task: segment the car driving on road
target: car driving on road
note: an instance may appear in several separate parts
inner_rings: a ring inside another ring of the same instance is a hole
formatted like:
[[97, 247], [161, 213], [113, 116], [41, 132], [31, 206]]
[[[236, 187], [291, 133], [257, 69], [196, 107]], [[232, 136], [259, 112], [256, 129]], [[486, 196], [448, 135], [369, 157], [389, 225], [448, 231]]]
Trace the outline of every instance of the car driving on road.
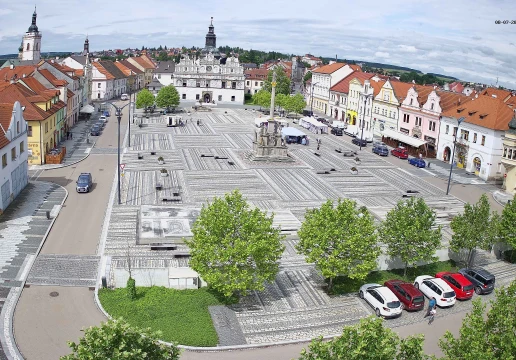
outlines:
[[92, 184], [92, 178], [91, 173], [81, 173], [78, 178], [77, 182], [76, 183], [76, 191], [79, 193], [86, 193], [90, 192]]
[[390, 317], [395, 317], [401, 315], [402, 311], [402, 306], [400, 301], [390, 289], [384, 286], [377, 284], [366, 284], [360, 287], [359, 294], [360, 298], [364, 299], [374, 309], [377, 316]]

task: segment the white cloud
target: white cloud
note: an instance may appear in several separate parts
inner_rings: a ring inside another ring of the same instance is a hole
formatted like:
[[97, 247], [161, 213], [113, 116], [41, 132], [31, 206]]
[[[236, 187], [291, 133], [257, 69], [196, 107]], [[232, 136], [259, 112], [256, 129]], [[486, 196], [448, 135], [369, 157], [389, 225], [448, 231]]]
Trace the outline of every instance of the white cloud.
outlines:
[[411, 53], [413, 53], [417, 52], [417, 50], [415, 46], [402, 45], [398, 45], [399, 51]]
[[0, 8], [0, 16], [8, 15], [9, 14], [10, 14], [14, 12], [10, 9]]
[[379, 51], [374, 54], [375, 57], [380, 58], [389, 58], [390, 56], [391, 55], [387, 52], [381, 52]]

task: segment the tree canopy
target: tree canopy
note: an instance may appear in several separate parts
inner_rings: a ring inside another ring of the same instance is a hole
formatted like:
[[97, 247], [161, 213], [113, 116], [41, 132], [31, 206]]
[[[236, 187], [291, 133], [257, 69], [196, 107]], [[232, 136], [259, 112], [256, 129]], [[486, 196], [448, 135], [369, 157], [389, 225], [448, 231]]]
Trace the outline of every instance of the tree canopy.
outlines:
[[436, 227], [435, 219], [436, 217], [434, 210], [430, 209], [422, 198], [417, 198], [413, 197], [406, 201], [400, 200], [395, 207], [387, 213], [385, 221], [381, 225], [379, 229], [380, 240], [387, 246], [386, 254], [393, 258], [399, 257], [405, 265], [405, 276], [408, 265], [415, 265], [421, 261], [436, 261], [435, 252], [440, 247], [442, 235], [440, 226]]
[[467, 267], [471, 266], [473, 251], [478, 248], [489, 250], [495, 241], [498, 231], [499, 218], [497, 214], [490, 211], [490, 205], [486, 194], [482, 194], [477, 203], [473, 205], [466, 203], [464, 207], [464, 212], [454, 217], [450, 225], [453, 232], [452, 238], [450, 242], [450, 247], [453, 251], [458, 253], [462, 250], [467, 250], [466, 261]]
[[329, 279], [329, 290], [331, 291], [334, 278], [339, 275], [345, 275], [353, 279], [363, 279], [377, 267], [377, 259], [380, 254], [380, 249], [378, 245], [376, 231], [373, 218], [365, 208], [357, 208], [356, 202], [348, 199], [339, 199], [335, 207], [330, 199], [319, 208], [306, 210], [305, 220], [298, 232], [300, 240], [296, 248], [301, 254], [305, 255], [307, 261], [315, 264], [325, 278]]
[[255, 94], [253, 96], [253, 103], [262, 107], [266, 108], [270, 108], [271, 98], [271, 93], [267, 91], [262, 88], [262, 89]]
[[424, 360], [431, 358], [423, 353], [423, 348], [424, 336], [420, 335], [410, 336], [402, 340], [392, 329], [384, 327], [384, 319], [373, 317], [363, 318], [358, 324], [343, 327], [343, 334], [329, 341], [324, 341], [322, 337], [312, 340], [308, 350], [303, 349], [298, 360]]
[[117, 320], [110, 320], [101, 324], [99, 327], [91, 327], [83, 331], [84, 335], [79, 341], [79, 343], [69, 342], [68, 345], [73, 350], [71, 354], [61, 357], [61, 360], [107, 359], [118, 360], [140, 360], [144, 359], [155, 360], [175, 360], [179, 359], [180, 352], [179, 348], [174, 345], [170, 347], [162, 344], [157, 341], [161, 335], [159, 332], [153, 332], [149, 329], [140, 329], [131, 327], [121, 319]]
[[264, 282], [273, 280], [279, 270], [279, 261], [284, 249], [282, 242], [283, 237], [278, 228], [273, 227], [273, 216], [268, 217], [266, 213], [261, 211], [257, 208], [252, 209], [242, 196], [237, 190], [220, 198], [216, 197], [210, 204], [204, 205], [192, 228], [193, 238], [187, 241], [191, 254], [190, 266], [214, 289], [228, 298], [242, 294], [250, 290], [264, 290]]
[[156, 103], [158, 107], [163, 108], [172, 108], [178, 106], [180, 102], [179, 93], [173, 85], [168, 85], [160, 89], [156, 98]]
[[516, 195], [513, 200], [509, 203], [507, 203], [503, 210], [499, 225], [499, 233], [500, 239], [509, 245], [516, 251]]
[[155, 98], [153, 94], [147, 89], [143, 89], [138, 92], [138, 93], [136, 97], [136, 108], [139, 108], [137, 109], [148, 107], [153, 105], [155, 101]]
[[291, 92], [291, 81], [282, 67], [278, 66], [268, 72], [267, 78], [264, 82], [262, 89], [272, 93], [272, 85], [273, 73], [276, 73], [276, 94], [282, 94], [289, 95]]
[[303, 95], [299, 93], [292, 96], [290, 96], [284, 108], [289, 112], [293, 112], [298, 114], [302, 113], [306, 106], [306, 103], [304, 98]]
[[514, 281], [507, 287], [496, 289], [496, 297], [490, 301], [491, 305], [486, 317], [485, 310], [487, 305], [483, 303], [480, 298], [473, 299], [473, 309], [464, 319], [457, 339], [448, 330], [439, 343], [440, 347], [445, 355], [444, 360], [467, 359], [497, 360], [500, 359], [516, 359], [516, 305], [516, 281]]

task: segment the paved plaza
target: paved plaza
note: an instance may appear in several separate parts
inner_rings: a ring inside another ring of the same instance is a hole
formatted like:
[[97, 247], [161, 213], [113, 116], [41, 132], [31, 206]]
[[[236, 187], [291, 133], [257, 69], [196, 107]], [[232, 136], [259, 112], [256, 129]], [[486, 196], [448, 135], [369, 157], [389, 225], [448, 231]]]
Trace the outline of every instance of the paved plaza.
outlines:
[[[248, 160], [251, 151], [255, 128], [254, 119], [260, 113], [239, 108], [215, 109], [211, 112], [184, 114], [187, 125], [180, 127], [168, 127], [158, 118], [141, 118], [142, 125], [131, 129], [131, 146], [123, 154], [124, 169], [121, 194], [122, 206], [113, 205], [105, 246], [107, 283], [114, 284], [114, 269], [127, 268], [127, 249], [129, 245], [133, 268], [183, 267], [189, 263], [187, 259], [173, 257], [176, 251], [187, 251], [186, 246], [179, 244], [177, 249], [168, 251], [152, 251], [149, 246], [137, 245], [138, 215], [142, 205], [198, 208], [215, 196], [221, 196], [234, 189], [239, 189], [252, 205], [269, 212], [277, 212], [275, 222], [287, 236], [285, 242], [286, 250], [281, 260], [280, 272], [274, 282], [267, 285], [265, 291], [252, 293], [234, 307], [212, 307], [210, 311], [219, 336], [219, 345], [257, 344], [308, 339], [321, 335], [325, 336], [339, 334], [344, 326], [372, 313], [371, 309], [355, 295], [330, 297], [323, 290], [324, 282], [320, 274], [295, 251], [296, 235], [307, 208], [319, 207], [327, 199], [349, 198], [366, 207], [380, 221], [408, 190], [417, 191], [436, 212], [438, 224], [443, 226], [443, 245], [447, 244], [451, 235], [449, 224], [452, 216], [463, 211], [463, 202], [423, 180], [430, 175], [421, 169], [402, 169], [371, 153], [369, 147], [359, 153], [360, 164], [334, 150], [339, 149], [359, 150], [339, 136], [307, 134], [311, 137], [310, 146], [289, 145], [289, 151], [295, 161], [287, 164], [252, 162]], [[487, 268], [493, 271], [502, 284], [516, 276], [516, 269], [488, 257], [481, 258]], [[404, 313], [401, 318], [388, 322], [391, 327], [421, 321], [421, 314]], [[448, 312], [458, 312], [470, 307], [471, 301], [458, 304]], [[319, 157], [315, 154], [317, 137], [323, 139]], [[351, 175], [350, 167], [358, 167], [358, 175]], [[167, 169], [168, 177], [161, 177], [162, 168]], [[161, 166], [156, 159], [161, 156], [165, 159]]]

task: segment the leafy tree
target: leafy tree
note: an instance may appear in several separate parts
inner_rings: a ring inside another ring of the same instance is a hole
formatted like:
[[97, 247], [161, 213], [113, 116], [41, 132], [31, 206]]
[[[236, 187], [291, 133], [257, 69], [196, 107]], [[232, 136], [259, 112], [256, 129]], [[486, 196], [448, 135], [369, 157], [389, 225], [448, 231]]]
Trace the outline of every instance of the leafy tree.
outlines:
[[402, 340], [392, 329], [384, 327], [384, 319], [373, 317], [363, 318], [358, 324], [343, 327], [342, 335], [329, 341], [325, 341], [320, 337], [313, 340], [309, 346], [309, 350], [303, 349], [298, 360], [424, 360], [431, 358], [423, 353], [423, 347], [424, 337], [422, 334], [408, 337]]
[[455, 338], [448, 330], [440, 340], [439, 345], [445, 355], [443, 360], [468, 359], [496, 360], [501, 359], [516, 359], [516, 306], [514, 306], [516, 299], [516, 281], [513, 281], [508, 287], [504, 287], [496, 290], [496, 297], [490, 301], [491, 305], [486, 317], [485, 311], [486, 305], [482, 303], [480, 298], [473, 299], [473, 309], [464, 319], [459, 333], [459, 337]]
[[511, 246], [516, 251], [516, 195], [511, 202], [506, 204], [503, 210], [499, 225], [499, 231], [500, 239]]
[[271, 98], [271, 93], [267, 91], [262, 88], [262, 89], [255, 94], [253, 96], [253, 103], [262, 107], [266, 108], [270, 108]]
[[495, 240], [498, 226], [498, 217], [495, 212], [490, 213], [490, 205], [486, 194], [483, 194], [476, 204], [472, 205], [468, 203], [465, 204], [463, 214], [460, 214], [453, 218], [450, 225], [454, 233], [450, 242], [450, 247], [453, 251], [458, 253], [462, 250], [466, 250], [467, 254], [466, 263], [468, 267], [471, 266], [473, 260], [472, 256], [475, 249], [478, 248], [490, 250]]
[[273, 73], [276, 73], [276, 94], [282, 94], [289, 95], [291, 91], [291, 81], [282, 67], [278, 66], [272, 70], [268, 72], [267, 78], [264, 82], [263, 89], [269, 92], [272, 92], [272, 85]]
[[377, 268], [377, 259], [380, 254], [373, 218], [365, 207], [357, 208], [356, 202], [348, 199], [339, 199], [335, 207], [330, 199], [319, 208], [306, 210], [305, 220], [298, 232], [300, 240], [296, 248], [301, 254], [305, 255], [307, 261], [315, 264], [325, 278], [329, 279], [328, 288], [331, 292], [334, 278], [339, 275], [345, 275], [353, 279], [363, 279], [373, 270]]
[[170, 108], [175, 107], [179, 105], [180, 101], [179, 93], [173, 85], [168, 85], [160, 89], [156, 98], [156, 103], [158, 107], [163, 108]]
[[136, 108], [141, 109], [139, 108], [143, 108], [154, 105], [155, 99], [155, 98], [153, 94], [147, 89], [141, 89], [143, 90], [139, 91], [136, 97]]
[[290, 96], [280, 93], [275, 96], [275, 106], [279, 107], [280, 108], [285, 109], [285, 106], [288, 106], [287, 103], [289, 100], [289, 98]]
[[441, 244], [441, 226], [435, 227], [435, 212], [429, 208], [423, 199], [414, 197], [405, 202], [402, 200], [398, 202], [394, 209], [388, 212], [385, 220], [380, 227], [379, 231], [380, 239], [387, 247], [386, 254], [393, 258], [399, 257], [405, 265], [404, 272], [405, 276], [408, 265], [415, 265], [420, 261], [433, 261], [437, 260], [434, 254]]
[[124, 359], [131, 360], [151, 359], [154, 360], [174, 360], [179, 359], [180, 349], [174, 345], [170, 347], [161, 344], [156, 340], [162, 335], [158, 332], [153, 332], [149, 329], [141, 329], [133, 328], [121, 319], [117, 320], [110, 320], [101, 324], [99, 327], [90, 327], [84, 331], [84, 337], [81, 338], [78, 344], [73, 342], [68, 342], [69, 347], [72, 349], [72, 354], [61, 357], [61, 360], [107, 359], [120, 360]]
[[166, 51], [161, 51], [158, 56], [157, 59], [159, 61], [165, 61], [169, 60], [169, 59], [168, 55]]
[[298, 114], [302, 113], [306, 106], [306, 103], [304, 98], [303, 95], [299, 93], [295, 95], [290, 97], [289, 108], [288, 112], [293, 112]]
[[306, 82], [312, 78], [312, 72], [310, 71], [305, 74], [303, 79], [303, 83], [306, 84]]
[[203, 207], [192, 228], [193, 238], [187, 242], [191, 252], [190, 266], [213, 288], [227, 298], [233, 297], [251, 290], [264, 290], [264, 281], [273, 281], [279, 269], [279, 260], [284, 250], [284, 246], [281, 241], [283, 237], [278, 229], [273, 226], [273, 216], [269, 217], [257, 208], [251, 209], [246, 201], [238, 190], [226, 195], [222, 198], [215, 198], [213, 202]]
[[157, 50], [160, 51], [164, 50], [162, 49], [164, 48], [160, 45]]

